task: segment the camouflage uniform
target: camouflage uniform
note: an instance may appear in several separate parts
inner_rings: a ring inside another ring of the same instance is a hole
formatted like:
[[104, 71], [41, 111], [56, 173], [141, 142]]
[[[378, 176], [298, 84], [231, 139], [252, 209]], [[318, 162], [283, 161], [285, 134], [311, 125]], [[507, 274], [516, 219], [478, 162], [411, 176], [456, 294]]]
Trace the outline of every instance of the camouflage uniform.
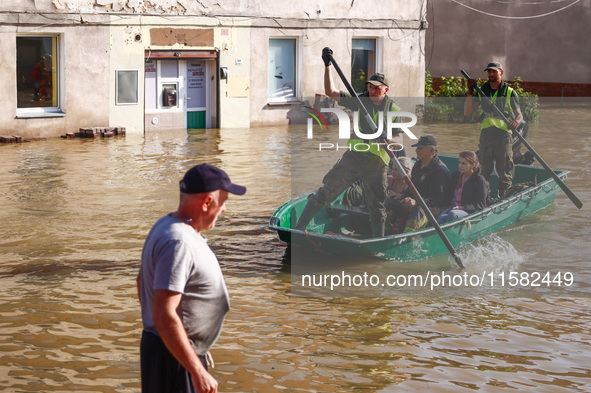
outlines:
[[346, 189], [358, 179], [362, 180], [363, 196], [372, 222], [385, 222], [386, 216], [384, 202], [386, 198], [387, 182], [387, 167], [383, 162], [381, 158], [375, 155], [364, 152], [346, 151], [343, 156], [325, 176], [323, 180], [323, 185], [316, 193], [309, 195], [309, 201], [320, 208], [329, 204], [333, 201]]

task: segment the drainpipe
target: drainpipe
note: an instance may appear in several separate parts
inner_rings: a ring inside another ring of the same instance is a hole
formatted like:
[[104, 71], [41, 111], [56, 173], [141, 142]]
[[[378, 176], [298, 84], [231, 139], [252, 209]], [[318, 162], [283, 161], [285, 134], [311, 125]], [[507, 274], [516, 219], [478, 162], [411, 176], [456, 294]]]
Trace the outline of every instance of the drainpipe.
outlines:
[[218, 50], [218, 55], [216, 58], [216, 128], [220, 129], [220, 113], [221, 115], [220, 108], [220, 71], [219, 56], [219, 52]]

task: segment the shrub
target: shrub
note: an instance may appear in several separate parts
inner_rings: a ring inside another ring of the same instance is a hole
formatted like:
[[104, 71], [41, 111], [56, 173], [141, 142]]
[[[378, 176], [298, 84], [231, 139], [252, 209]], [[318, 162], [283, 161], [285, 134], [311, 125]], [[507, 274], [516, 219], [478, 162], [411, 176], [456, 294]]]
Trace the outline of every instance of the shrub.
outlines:
[[[430, 123], [445, 122], [477, 122], [481, 112], [479, 109], [468, 118], [464, 116], [464, 103], [468, 91], [466, 78], [458, 78], [453, 76], [448, 78], [444, 77], [441, 78], [441, 84], [437, 92], [434, 88], [431, 73], [427, 70], [425, 80], [425, 105], [418, 105], [418, 113], [424, 121]], [[537, 95], [530, 92], [525, 92], [520, 85], [522, 81], [518, 76], [508, 83], [514, 88], [520, 97], [520, 105], [525, 120], [529, 122], [536, 120], [539, 116], [538, 105], [539, 103]], [[479, 78], [477, 82], [479, 86], [485, 81]]]
[[531, 92], [525, 92], [521, 86], [522, 81], [520, 77], [516, 77], [511, 81], [509, 82], [510, 86], [515, 89], [519, 97], [520, 107], [525, 120], [528, 122], [533, 122], [539, 118], [539, 96]]

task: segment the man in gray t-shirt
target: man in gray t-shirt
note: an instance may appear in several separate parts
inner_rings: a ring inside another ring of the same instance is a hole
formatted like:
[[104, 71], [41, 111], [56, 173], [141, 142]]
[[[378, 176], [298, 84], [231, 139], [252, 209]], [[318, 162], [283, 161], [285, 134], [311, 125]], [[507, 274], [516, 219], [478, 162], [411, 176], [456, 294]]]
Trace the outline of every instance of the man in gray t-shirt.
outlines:
[[141, 305], [144, 330], [142, 334], [141, 355], [142, 392], [217, 392], [217, 382], [207, 371], [206, 354], [220, 334], [224, 318], [230, 307], [228, 294], [219, 264], [201, 232], [213, 228], [218, 217], [225, 209], [225, 203], [229, 193], [243, 195], [247, 188], [233, 184], [225, 172], [208, 164], [200, 164], [189, 170], [180, 183], [181, 196], [178, 210], [163, 217], [157, 221], [147, 236], [142, 253], [142, 261], [138, 279], [138, 289]]

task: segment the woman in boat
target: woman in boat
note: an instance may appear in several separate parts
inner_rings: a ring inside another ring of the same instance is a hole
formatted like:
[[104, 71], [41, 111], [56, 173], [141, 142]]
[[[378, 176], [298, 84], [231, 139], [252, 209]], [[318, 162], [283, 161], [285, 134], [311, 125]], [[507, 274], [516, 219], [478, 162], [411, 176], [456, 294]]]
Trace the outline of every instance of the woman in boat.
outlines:
[[476, 211], [483, 210], [486, 206], [488, 188], [486, 180], [480, 173], [480, 167], [476, 153], [472, 151], [463, 151], [459, 153], [459, 169], [451, 175], [451, 180], [445, 190], [446, 197], [450, 202], [450, 206], [443, 211], [438, 217], [437, 222], [442, 224], [462, 218]]

